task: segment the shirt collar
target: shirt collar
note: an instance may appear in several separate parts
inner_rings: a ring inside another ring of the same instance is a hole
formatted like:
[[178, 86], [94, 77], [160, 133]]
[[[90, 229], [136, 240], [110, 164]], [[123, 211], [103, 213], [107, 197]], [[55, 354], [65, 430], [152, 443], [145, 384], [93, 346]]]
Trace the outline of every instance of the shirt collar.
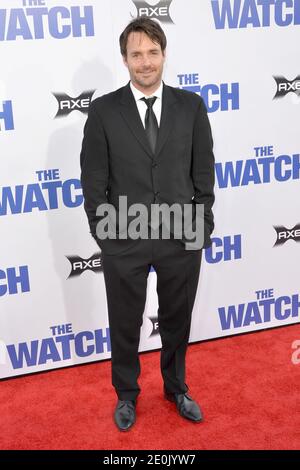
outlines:
[[163, 83], [162, 81], [157, 89], [153, 94], [149, 96], [145, 96], [145, 94], [139, 90], [133, 85], [131, 81], [130, 82], [130, 87], [136, 101], [140, 100], [142, 98], [148, 98], [154, 96], [155, 96], [159, 99], [163, 98], [162, 97]]

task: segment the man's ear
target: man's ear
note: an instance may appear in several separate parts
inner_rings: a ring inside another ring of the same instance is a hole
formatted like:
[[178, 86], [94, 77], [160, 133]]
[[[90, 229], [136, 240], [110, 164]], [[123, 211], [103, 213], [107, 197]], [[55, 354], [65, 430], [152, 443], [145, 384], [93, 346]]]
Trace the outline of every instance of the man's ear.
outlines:
[[123, 57], [123, 62], [126, 67], [128, 67], [127, 60], [127, 59], [126, 55], [121, 56]]

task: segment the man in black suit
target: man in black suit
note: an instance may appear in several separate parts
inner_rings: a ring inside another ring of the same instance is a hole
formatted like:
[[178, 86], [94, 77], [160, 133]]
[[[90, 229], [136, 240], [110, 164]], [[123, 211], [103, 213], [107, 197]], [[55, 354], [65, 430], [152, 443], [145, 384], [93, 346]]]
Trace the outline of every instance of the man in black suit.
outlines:
[[[162, 344], [161, 355], [161, 372], [163, 377], [165, 398], [175, 403], [180, 416], [199, 423], [203, 418], [199, 405], [190, 397], [185, 379], [185, 358], [190, 332], [191, 316], [199, 278], [202, 250], [211, 244], [210, 236], [214, 226], [212, 207], [214, 200], [214, 160], [211, 130], [203, 100], [196, 94], [168, 86], [162, 80], [166, 46], [166, 37], [158, 22], [144, 17], [132, 20], [120, 36], [120, 46], [123, 60], [129, 71], [130, 81], [126, 86], [96, 99], [91, 103], [85, 127], [81, 153], [81, 179], [86, 211], [91, 233], [101, 249], [104, 278], [106, 287], [111, 343], [112, 380], [118, 399], [114, 414], [115, 423], [121, 431], [129, 430], [136, 421], [136, 402], [140, 390], [137, 380], [141, 371], [138, 352], [141, 327], [146, 298], [147, 278], [152, 264], [156, 272], [159, 308], [158, 319]], [[204, 242], [200, 245], [189, 244], [190, 238], [181, 230], [181, 236], [174, 235], [174, 225], [166, 223], [170, 230], [170, 235], [167, 239], [160, 231], [165, 222], [147, 218], [147, 235], [138, 237], [123, 232], [134, 219], [128, 211], [125, 223], [115, 222], [115, 234], [104, 239], [105, 203], [116, 209], [116, 214], [124, 213], [120, 203], [120, 196], [127, 196], [127, 208], [139, 203], [150, 210], [153, 205], [165, 204], [170, 208], [173, 204], [188, 205], [192, 208], [193, 228], [197, 219], [195, 213], [199, 207], [204, 207], [200, 226], [196, 224], [196, 233], [201, 231]]]

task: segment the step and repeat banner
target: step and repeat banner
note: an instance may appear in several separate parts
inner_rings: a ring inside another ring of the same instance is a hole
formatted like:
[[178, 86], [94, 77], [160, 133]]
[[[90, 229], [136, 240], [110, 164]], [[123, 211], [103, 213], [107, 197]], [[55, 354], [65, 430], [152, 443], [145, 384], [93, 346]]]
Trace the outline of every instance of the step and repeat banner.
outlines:
[[[90, 101], [127, 83], [129, 78], [119, 50], [119, 35], [131, 18], [144, 15], [159, 21], [167, 36], [168, 42], [164, 81], [169, 85], [200, 94], [206, 103], [214, 138], [216, 184], [215, 225], [212, 248], [205, 250], [193, 316], [191, 342], [241, 333], [299, 322], [300, 236], [300, 143], [299, 134], [300, 112], [300, 0], [98, 0], [0, 0], [0, 327], [0, 378], [8, 377], [110, 358], [110, 344], [105, 290], [100, 251], [90, 234], [83, 206], [79, 160], [83, 131]], [[152, 270], [149, 275], [147, 297], [140, 346], [141, 352], [161, 347], [157, 321], [156, 273]]]

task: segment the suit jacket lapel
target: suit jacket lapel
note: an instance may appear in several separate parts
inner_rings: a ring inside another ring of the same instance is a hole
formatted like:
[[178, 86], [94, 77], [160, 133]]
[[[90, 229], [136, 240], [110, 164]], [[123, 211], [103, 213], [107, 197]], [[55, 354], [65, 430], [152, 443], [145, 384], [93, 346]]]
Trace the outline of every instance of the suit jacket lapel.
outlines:
[[172, 123], [174, 119], [175, 113], [174, 104], [176, 106], [177, 100], [173, 93], [171, 88], [167, 86], [163, 83], [162, 103], [162, 107], [160, 124], [155, 154], [157, 158], [167, 140], [172, 127]]
[[145, 131], [144, 127], [142, 123], [136, 103], [130, 87], [129, 83], [124, 87], [122, 97], [120, 102], [121, 104], [121, 113], [128, 126], [136, 138], [140, 143], [151, 159], [153, 156]]

